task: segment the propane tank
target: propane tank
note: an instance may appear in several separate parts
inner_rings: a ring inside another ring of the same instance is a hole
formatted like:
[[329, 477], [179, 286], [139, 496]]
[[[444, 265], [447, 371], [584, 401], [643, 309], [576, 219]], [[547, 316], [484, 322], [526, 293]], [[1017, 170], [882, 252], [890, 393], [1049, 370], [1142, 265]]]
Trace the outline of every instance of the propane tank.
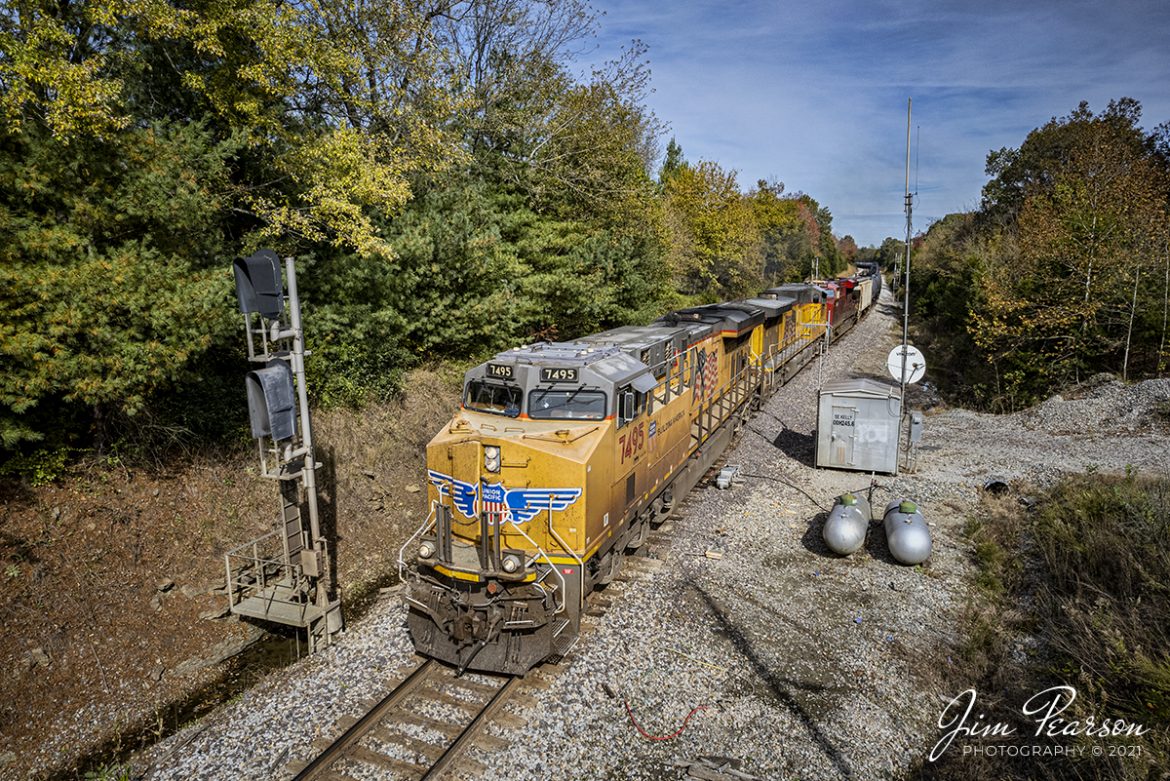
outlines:
[[884, 516], [884, 525], [890, 552], [897, 561], [906, 564], [920, 564], [930, 557], [932, 550], [932, 541], [930, 531], [917, 504], [909, 499], [893, 500], [887, 505]]
[[871, 509], [866, 499], [847, 493], [837, 497], [823, 528], [823, 538], [829, 548], [834, 552], [841, 555], [848, 555], [859, 549], [864, 543], [871, 518]]

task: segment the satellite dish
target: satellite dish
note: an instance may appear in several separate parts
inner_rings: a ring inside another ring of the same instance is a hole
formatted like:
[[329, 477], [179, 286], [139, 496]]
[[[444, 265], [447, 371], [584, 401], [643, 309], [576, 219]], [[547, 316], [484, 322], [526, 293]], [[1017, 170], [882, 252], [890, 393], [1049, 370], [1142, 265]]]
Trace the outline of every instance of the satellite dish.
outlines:
[[905, 374], [904, 382], [908, 384], [917, 383], [925, 375], [926, 363], [923, 354], [915, 347], [908, 345], [899, 345], [894, 347], [888, 355], [887, 366], [890, 374], [895, 381], [902, 382], [903, 352], [905, 351]]

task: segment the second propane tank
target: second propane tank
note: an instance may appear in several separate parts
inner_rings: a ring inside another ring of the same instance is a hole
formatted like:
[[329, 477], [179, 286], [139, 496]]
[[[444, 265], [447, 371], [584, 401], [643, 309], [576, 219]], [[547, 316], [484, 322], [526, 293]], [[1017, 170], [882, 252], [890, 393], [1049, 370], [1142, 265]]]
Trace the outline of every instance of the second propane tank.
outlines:
[[871, 509], [869, 503], [863, 498], [850, 493], [838, 496], [823, 527], [822, 533], [827, 546], [834, 552], [841, 555], [848, 555], [856, 551], [864, 544], [871, 517]]
[[932, 542], [930, 530], [917, 504], [909, 499], [892, 500], [887, 506], [884, 515], [884, 526], [890, 552], [896, 560], [904, 564], [920, 564], [930, 557], [932, 550]]

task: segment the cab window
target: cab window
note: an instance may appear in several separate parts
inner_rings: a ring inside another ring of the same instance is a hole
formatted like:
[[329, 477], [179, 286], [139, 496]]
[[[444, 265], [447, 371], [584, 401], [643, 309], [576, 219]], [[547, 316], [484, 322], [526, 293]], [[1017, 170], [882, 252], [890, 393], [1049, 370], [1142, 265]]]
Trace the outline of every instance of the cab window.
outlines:
[[539, 389], [529, 393], [529, 416], [534, 419], [568, 419], [601, 420], [606, 417], [606, 395], [603, 391], [578, 389], [573, 390], [555, 389]]
[[468, 383], [464, 396], [464, 404], [465, 408], [476, 411], [513, 417], [519, 416], [521, 412], [522, 394], [521, 389], [516, 386], [504, 385], [476, 380]]

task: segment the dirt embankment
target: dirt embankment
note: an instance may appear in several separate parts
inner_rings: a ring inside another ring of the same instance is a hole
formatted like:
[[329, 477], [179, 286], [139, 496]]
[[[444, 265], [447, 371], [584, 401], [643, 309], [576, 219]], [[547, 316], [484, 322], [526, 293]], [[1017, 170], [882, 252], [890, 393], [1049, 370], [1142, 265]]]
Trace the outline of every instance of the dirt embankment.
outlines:
[[[0, 484], [0, 554], [2, 565], [0, 660], [0, 778], [70, 777], [112, 760], [122, 751], [169, 732], [247, 685], [270, 665], [295, 658], [296, 644], [271, 644], [265, 654], [226, 659], [264, 634], [248, 624], [214, 618], [224, 612], [222, 552], [266, 532], [278, 512], [276, 485], [258, 477], [252, 449], [243, 447], [229, 455], [201, 457], [158, 474], [110, 462], [78, 464], [67, 478], [37, 489], [13, 483]], [[392, 564], [405, 529], [419, 523], [425, 495], [421, 480], [425, 443], [457, 405], [458, 376], [452, 372], [416, 371], [409, 376], [405, 397], [400, 403], [314, 415], [318, 457], [336, 477], [326, 481], [326, 512], [336, 516], [338, 569], [346, 601], [360, 609], [364, 596], [397, 575]]]

